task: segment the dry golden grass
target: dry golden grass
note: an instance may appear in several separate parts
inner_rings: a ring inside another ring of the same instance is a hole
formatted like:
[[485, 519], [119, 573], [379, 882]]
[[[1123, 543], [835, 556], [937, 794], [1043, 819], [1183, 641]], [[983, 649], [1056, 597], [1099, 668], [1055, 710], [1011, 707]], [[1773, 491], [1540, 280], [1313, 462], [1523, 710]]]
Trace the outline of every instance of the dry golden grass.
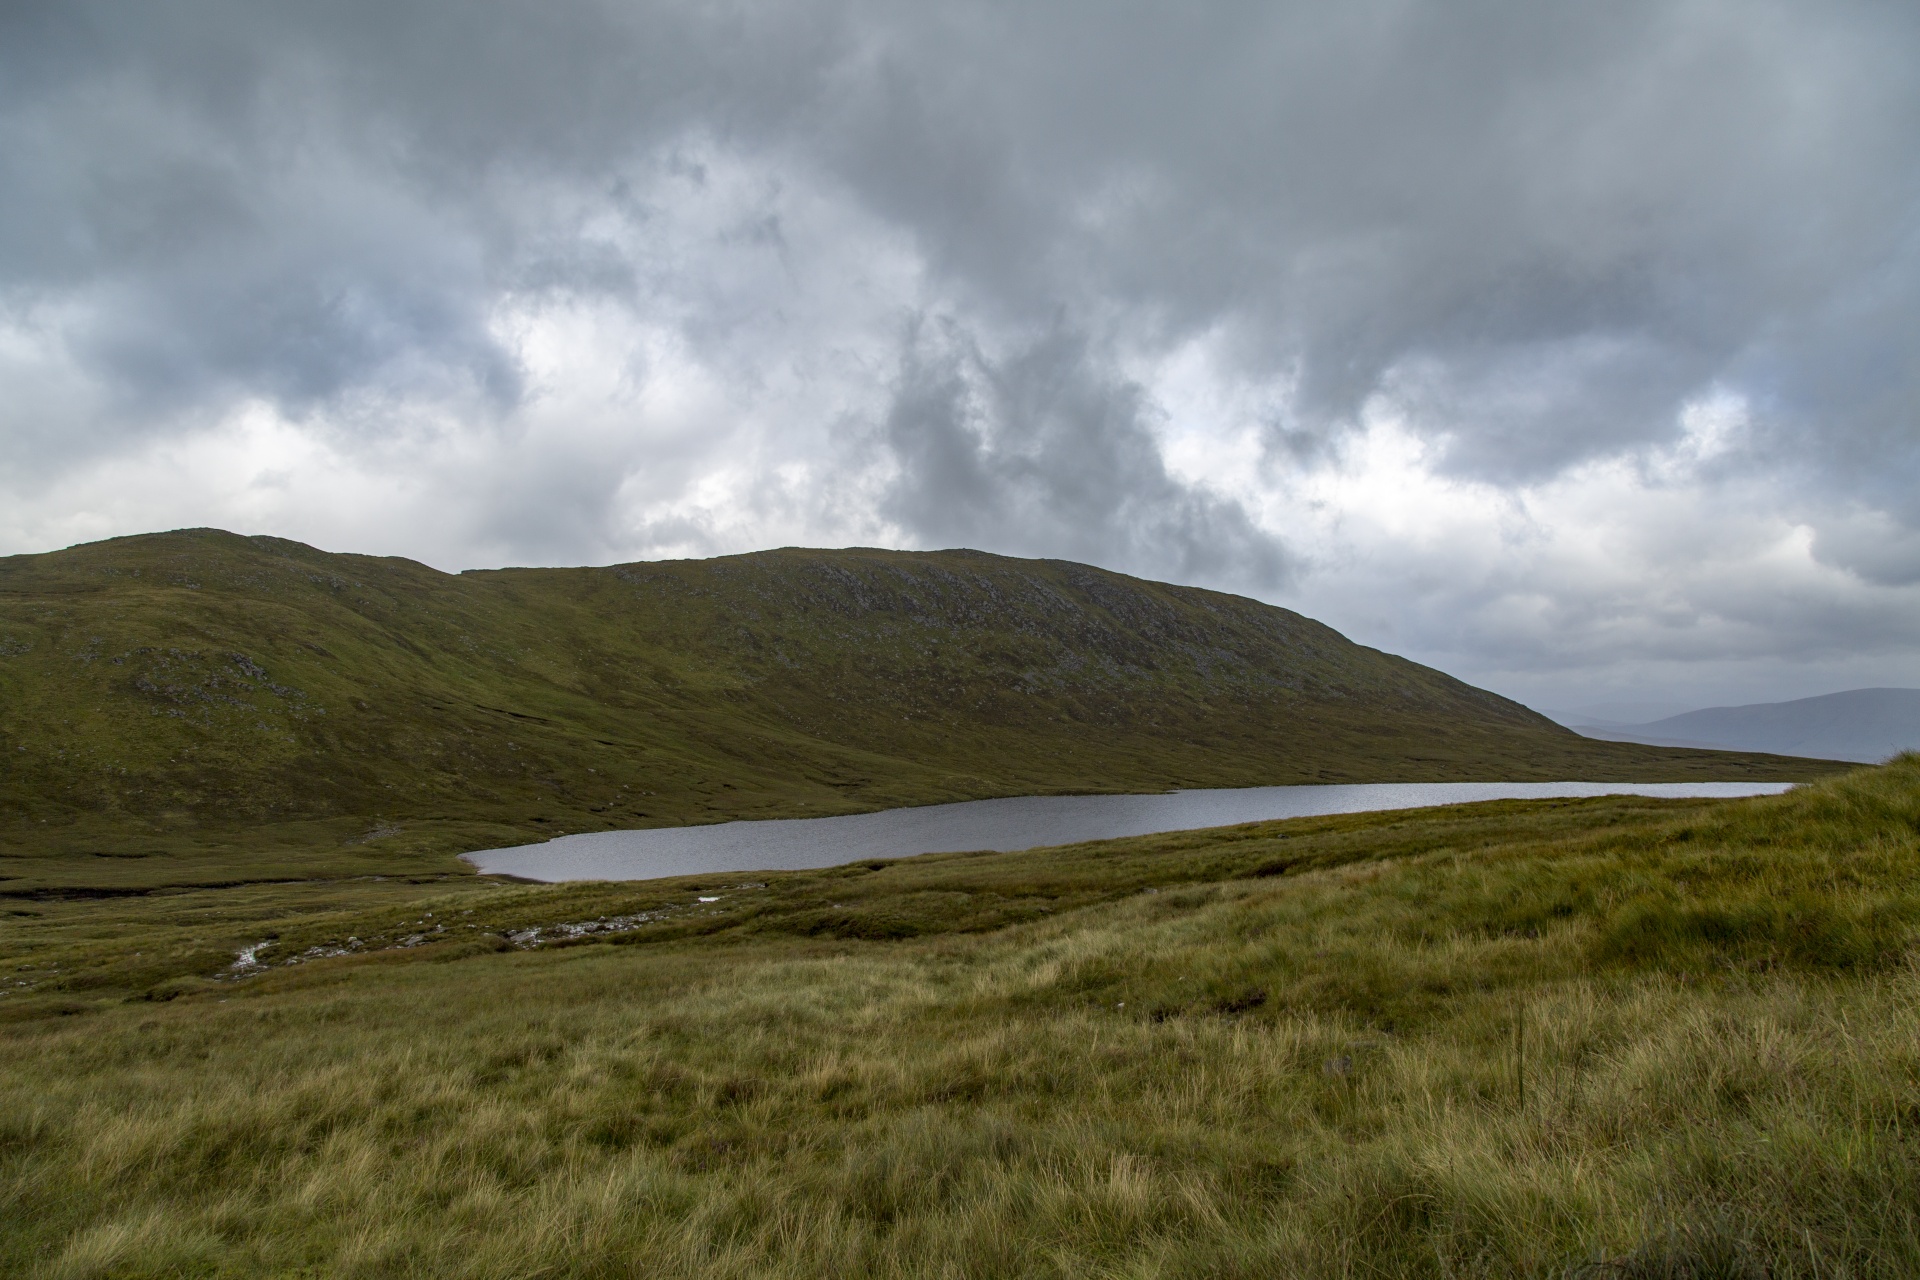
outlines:
[[[0, 1273], [39, 1277], [386, 1276], [1904, 1276], [1920, 1273], [1920, 974], [1911, 962], [1920, 856], [1920, 759], [1766, 801], [1691, 805], [1506, 806], [1296, 823], [998, 859], [936, 859], [770, 880], [699, 925], [646, 926], [612, 944], [466, 954], [454, 943], [320, 961], [155, 1001], [92, 986], [75, 1017], [23, 1016], [0, 1030]], [[543, 911], [556, 922], [684, 887], [420, 888], [407, 916], [471, 910], [503, 929]], [[387, 927], [399, 906], [335, 901], [283, 930]], [[94, 948], [149, 946], [160, 928], [123, 905]]]

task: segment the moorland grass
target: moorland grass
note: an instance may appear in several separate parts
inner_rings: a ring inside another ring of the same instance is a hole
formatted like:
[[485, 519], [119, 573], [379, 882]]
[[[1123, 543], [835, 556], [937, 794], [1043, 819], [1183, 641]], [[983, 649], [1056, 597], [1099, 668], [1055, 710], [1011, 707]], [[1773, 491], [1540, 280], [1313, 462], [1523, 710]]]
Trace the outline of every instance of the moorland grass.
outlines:
[[[1920, 970], [1920, 757], [1767, 798], [1733, 802], [1563, 801], [1312, 819], [1007, 855], [938, 856], [808, 872], [629, 885], [507, 886], [474, 880], [349, 880], [34, 903], [3, 934], [14, 990], [0, 1005], [0, 1273], [45, 1277], [246, 1276], [1903, 1276], [1920, 1272]], [[271, 939], [255, 977], [223, 976], [239, 948]], [[619, 918], [615, 932], [570, 937], [564, 927]]]

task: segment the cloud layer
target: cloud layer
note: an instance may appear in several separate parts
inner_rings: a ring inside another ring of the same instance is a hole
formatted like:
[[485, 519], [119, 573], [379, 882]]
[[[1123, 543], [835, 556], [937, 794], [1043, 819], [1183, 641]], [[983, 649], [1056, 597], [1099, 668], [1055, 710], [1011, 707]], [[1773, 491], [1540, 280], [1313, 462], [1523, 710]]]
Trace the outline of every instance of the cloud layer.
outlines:
[[1920, 683], [1920, 224], [1920, 14], [1885, 4], [1686, 3], [996, 4], [363, 3], [320, 6], [180, 0], [136, 7], [28, 1], [0, 13], [0, 548], [26, 551], [171, 524], [219, 524], [457, 566], [705, 554], [785, 543], [955, 545], [1075, 559], [1258, 594], [1534, 702], [1785, 697], [1861, 683]]

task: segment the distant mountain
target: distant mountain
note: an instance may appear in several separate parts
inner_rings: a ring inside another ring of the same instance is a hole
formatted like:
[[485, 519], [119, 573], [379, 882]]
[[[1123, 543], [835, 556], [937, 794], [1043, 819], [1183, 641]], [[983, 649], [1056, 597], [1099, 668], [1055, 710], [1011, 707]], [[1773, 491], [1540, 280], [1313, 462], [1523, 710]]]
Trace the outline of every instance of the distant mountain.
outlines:
[[1581, 729], [1587, 726], [1616, 727], [1630, 725], [1636, 726], [1694, 709], [1691, 704], [1668, 701], [1627, 701], [1558, 709], [1536, 708], [1550, 719], [1567, 727]]
[[1822, 771], [1808, 762], [1594, 742], [1508, 700], [1406, 660], [1354, 644], [1320, 622], [1246, 598], [1144, 581], [1074, 563], [1012, 559], [971, 551], [783, 550], [705, 560], [446, 574], [407, 560], [330, 554], [287, 540], [196, 530], [110, 540], [48, 554], [0, 558], [0, 838], [41, 843], [63, 824], [106, 818], [150, 830], [325, 821], [490, 822], [533, 833], [847, 811], [998, 795], [1372, 780], [1802, 778]]
[[1604, 740], [1756, 751], [1876, 764], [1903, 750], [1920, 749], [1920, 689], [1875, 687], [1782, 702], [1702, 709], [1641, 724], [1575, 725], [1584, 736]]

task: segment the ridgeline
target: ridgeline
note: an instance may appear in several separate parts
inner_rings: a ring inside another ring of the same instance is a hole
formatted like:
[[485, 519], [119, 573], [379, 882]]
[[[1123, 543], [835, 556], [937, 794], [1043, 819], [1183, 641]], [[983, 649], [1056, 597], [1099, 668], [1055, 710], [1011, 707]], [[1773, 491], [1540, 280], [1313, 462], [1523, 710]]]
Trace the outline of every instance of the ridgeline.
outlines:
[[446, 574], [404, 559], [329, 554], [292, 541], [190, 529], [0, 560], [0, 838], [16, 891], [74, 878], [77, 854], [102, 854], [84, 878], [102, 885], [225, 875], [303, 874], [314, 854], [388, 861], [518, 841], [583, 830], [842, 812], [1000, 795], [1382, 780], [1808, 778], [1832, 770], [1825, 762], [1586, 740], [1517, 704], [1411, 662], [1364, 647], [1303, 616], [1240, 597], [1143, 581], [1069, 562], [1016, 560], [972, 551], [784, 550], [698, 561]]

